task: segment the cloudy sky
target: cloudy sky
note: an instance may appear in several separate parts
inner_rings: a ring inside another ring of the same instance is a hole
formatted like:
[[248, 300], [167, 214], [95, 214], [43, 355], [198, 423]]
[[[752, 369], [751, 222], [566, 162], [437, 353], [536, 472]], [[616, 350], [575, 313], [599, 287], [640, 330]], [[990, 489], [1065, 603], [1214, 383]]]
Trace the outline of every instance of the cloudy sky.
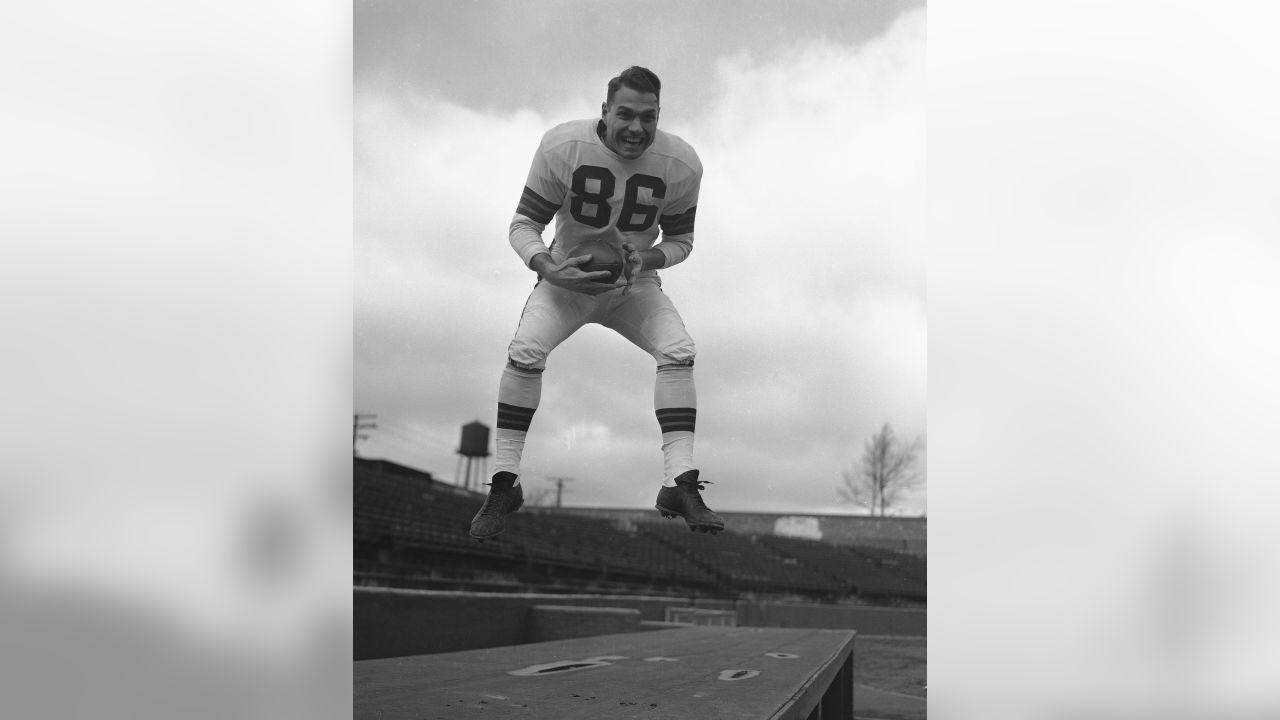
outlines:
[[[647, 65], [664, 80], [662, 127], [695, 146], [705, 166], [693, 255], [661, 274], [698, 345], [699, 423], [695, 461], [711, 484], [706, 496], [711, 507], [731, 511], [854, 512], [837, 500], [836, 489], [867, 437], [887, 420], [903, 436], [923, 436], [926, 411], [925, 200], [926, 43], [922, 2], [654, 2], [641, 7], [611, 0], [524, 3], [487, 0], [467, 3], [358, 2], [355, 7], [355, 410], [378, 415], [360, 455], [385, 458], [454, 480], [461, 425], [476, 420], [492, 425], [505, 350], [534, 279], [507, 244], [506, 231], [538, 139], [554, 123], [597, 115], [607, 80], [629, 64]], [[546, 489], [551, 477], [570, 477], [566, 505], [647, 507], [661, 481], [660, 438], [652, 407], [653, 359], [609, 330], [588, 325], [552, 354], [523, 462], [526, 491]], [[905, 497], [898, 513], [925, 512], [924, 488]]]

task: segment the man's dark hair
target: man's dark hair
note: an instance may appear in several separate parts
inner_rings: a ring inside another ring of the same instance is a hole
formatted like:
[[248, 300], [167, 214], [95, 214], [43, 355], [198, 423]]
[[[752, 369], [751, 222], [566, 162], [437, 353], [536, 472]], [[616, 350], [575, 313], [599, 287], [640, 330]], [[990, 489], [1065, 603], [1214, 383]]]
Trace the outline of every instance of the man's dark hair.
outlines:
[[608, 86], [606, 102], [611, 103], [617, 90], [624, 85], [639, 92], [653, 93], [655, 97], [660, 99], [661, 82], [656, 74], [646, 68], [638, 66], [631, 66], [609, 81]]

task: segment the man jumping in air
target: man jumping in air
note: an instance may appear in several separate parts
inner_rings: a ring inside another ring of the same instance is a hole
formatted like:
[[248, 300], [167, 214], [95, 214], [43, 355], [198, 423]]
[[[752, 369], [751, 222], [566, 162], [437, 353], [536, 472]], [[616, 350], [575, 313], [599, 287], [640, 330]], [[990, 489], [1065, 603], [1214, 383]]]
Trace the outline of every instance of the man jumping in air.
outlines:
[[[600, 118], [566, 122], [544, 133], [508, 234], [513, 249], [539, 278], [524, 307], [499, 385], [495, 469], [487, 499], [471, 523], [470, 535], [479, 540], [495, 537], [505, 530], [505, 517], [521, 508], [520, 463], [526, 436], [540, 399], [543, 370], [552, 350], [587, 323], [597, 323], [617, 332], [657, 360], [654, 407], [662, 436], [665, 478], [654, 506], [666, 517], [682, 516], [692, 531], [720, 532], [724, 521], [707, 507], [700, 494], [705, 485], [693, 465], [696, 395], [693, 377], [695, 346], [676, 308], [663, 292], [657, 271], [684, 261], [691, 252], [702, 166], [694, 150], [683, 139], [658, 130], [660, 81], [652, 71], [634, 65], [609, 81]], [[621, 251], [626, 269], [616, 282], [603, 281], [608, 271], [583, 272], [584, 256], [574, 256], [577, 245], [602, 239]], [[542, 232], [556, 218], [555, 238], [549, 247], [543, 241]]]

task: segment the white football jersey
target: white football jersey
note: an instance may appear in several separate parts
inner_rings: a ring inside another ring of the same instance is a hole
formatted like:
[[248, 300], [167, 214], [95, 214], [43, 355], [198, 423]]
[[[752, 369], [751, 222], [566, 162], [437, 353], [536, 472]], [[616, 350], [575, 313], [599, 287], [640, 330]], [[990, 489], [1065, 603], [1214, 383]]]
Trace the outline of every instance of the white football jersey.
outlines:
[[[606, 146], [597, 133], [598, 119], [564, 122], [545, 133], [532, 164], [509, 234], [512, 247], [527, 265], [537, 253], [549, 251], [557, 263], [572, 255], [573, 248], [586, 240], [603, 239], [620, 248], [623, 241], [630, 241], [639, 252], [655, 246], [667, 255], [663, 268], [683, 261], [691, 250], [702, 166], [693, 148], [680, 138], [657, 129], [653, 143], [638, 159], [623, 159]], [[554, 216], [556, 223], [554, 240], [549, 249], [542, 239], [542, 232]]]

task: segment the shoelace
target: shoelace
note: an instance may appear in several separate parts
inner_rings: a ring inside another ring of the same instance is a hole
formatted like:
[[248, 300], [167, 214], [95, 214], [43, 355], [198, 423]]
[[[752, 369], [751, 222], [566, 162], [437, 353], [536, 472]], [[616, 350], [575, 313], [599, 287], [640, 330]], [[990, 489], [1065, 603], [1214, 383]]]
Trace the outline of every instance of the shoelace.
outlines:
[[682, 483], [691, 491], [692, 498], [701, 509], [710, 511], [701, 497], [700, 492], [708, 484], [713, 484], [712, 481], [696, 480], [691, 483], [689, 482]]

